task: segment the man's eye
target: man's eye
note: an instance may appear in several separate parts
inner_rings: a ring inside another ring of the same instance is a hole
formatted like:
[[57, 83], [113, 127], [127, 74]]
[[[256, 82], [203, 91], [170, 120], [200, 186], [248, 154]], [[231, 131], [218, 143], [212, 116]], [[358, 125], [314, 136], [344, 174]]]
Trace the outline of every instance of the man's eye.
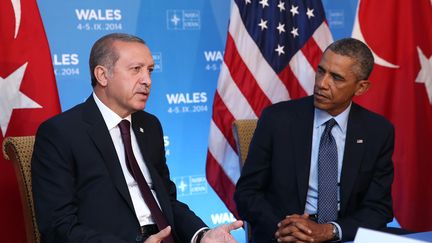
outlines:
[[345, 80], [342, 78], [344, 77], [342, 77], [338, 75], [332, 75], [334, 80], [339, 81]]
[[132, 71], [136, 73], [140, 72], [141, 71], [141, 67], [139, 66], [135, 66], [137, 67], [132, 67]]

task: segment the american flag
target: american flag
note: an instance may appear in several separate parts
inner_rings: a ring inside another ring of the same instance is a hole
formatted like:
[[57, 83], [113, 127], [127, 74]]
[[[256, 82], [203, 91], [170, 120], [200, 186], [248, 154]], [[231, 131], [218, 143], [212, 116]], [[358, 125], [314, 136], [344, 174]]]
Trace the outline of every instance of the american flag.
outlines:
[[240, 175], [240, 165], [235, 143], [232, 133], [232, 124], [235, 119], [253, 119], [259, 117], [263, 109], [269, 105], [280, 101], [298, 98], [312, 94], [314, 82], [315, 70], [324, 50], [332, 41], [332, 37], [325, 19], [325, 15], [321, 1], [311, 0], [235, 0], [232, 5], [230, 21], [225, 52], [213, 105], [213, 111], [210, 129], [206, 169], [207, 180], [232, 213], [237, 216], [236, 208], [233, 198], [236, 183]]

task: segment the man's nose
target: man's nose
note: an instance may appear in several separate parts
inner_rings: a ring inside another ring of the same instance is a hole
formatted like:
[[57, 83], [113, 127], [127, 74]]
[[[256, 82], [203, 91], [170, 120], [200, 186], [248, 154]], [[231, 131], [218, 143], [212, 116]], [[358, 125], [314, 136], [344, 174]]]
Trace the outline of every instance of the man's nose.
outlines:
[[144, 71], [146, 72], [143, 72], [143, 74], [140, 80], [140, 83], [146, 85], [146, 86], [150, 86], [152, 82], [151, 80], [151, 76], [149, 72], [148, 71]]
[[326, 74], [321, 75], [323, 76], [318, 77], [316, 81], [316, 85], [320, 88], [324, 88], [325, 89], [329, 87], [330, 75]]

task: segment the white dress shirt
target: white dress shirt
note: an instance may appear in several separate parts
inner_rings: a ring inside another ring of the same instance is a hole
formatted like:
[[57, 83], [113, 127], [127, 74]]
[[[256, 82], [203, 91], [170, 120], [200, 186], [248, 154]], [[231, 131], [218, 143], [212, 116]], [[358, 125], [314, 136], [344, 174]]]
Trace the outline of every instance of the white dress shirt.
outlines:
[[[94, 92], [93, 97], [101, 113], [106, 124], [115, 147], [129, 191], [137, 218], [141, 226], [152, 224], [156, 224], [152, 217], [149, 209], [142, 196], [137, 183], [128, 170], [126, 163], [125, 151], [118, 125], [123, 119], [130, 121], [132, 126], [131, 115], [124, 118], [122, 118], [100, 101]], [[152, 180], [138, 145], [136, 137], [131, 127], [131, 142], [134, 155], [150, 189], [156, 201], [160, 207], [156, 194], [152, 186]], [[209, 228], [203, 227], [196, 232], [191, 239], [191, 243], [196, 243], [198, 233]]]
[[[137, 183], [128, 170], [126, 164], [125, 150], [118, 125], [124, 118], [132, 123], [130, 114], [128, 117], [122, 118], [100, 101], [98, 97], [93, 92], [93, 97], [101, 113], [106, 124], [116, 150], [127, 185], [133, 204], [137, 218], [141, 226], [151, 224], [155, 224], [148, 207], [144, 201], [138, 186]], [[154, 190], [152, 186], [152, 180], [138, 145], [137, 140], [133, 131], [131, 127], [131, 141], [133, 153], [154, 197], [155, 197], [157, 203], [159, 204]]]

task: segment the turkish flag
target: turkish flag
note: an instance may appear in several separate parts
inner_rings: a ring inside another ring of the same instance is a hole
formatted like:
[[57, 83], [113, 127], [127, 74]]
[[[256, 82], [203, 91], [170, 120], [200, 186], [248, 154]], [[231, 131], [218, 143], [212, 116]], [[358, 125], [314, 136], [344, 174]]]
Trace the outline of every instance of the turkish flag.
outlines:
[[370, 78], [372, 86], [366, 95], [356, 98], [359, 103], [368, 108], [387, 117], [395, 126], [396, 139], [394, 156], [395, 172], [395, 178], [393, 186], [393, 196], [395, 217], [403, 228], [416, 231], [423, 231], [432, 230], [432, 0], [403, 1], [387, 0], [360, 0], [352, 37], [365, 41], [373, 51], [375, 58], [375, 66]]
[[[52, 116], [60, 112], [60, 108], [57, 90], [49, 48], [39, 11], [35, 0], [0, 0], [0, 117], [0, 145], [6, 136], [17, 136], [34, 135], [40, 123]], [[11, 162], [0, 156], [0, 242], [25, 242], [25, 231], [20, 198], [16, 179]]]

